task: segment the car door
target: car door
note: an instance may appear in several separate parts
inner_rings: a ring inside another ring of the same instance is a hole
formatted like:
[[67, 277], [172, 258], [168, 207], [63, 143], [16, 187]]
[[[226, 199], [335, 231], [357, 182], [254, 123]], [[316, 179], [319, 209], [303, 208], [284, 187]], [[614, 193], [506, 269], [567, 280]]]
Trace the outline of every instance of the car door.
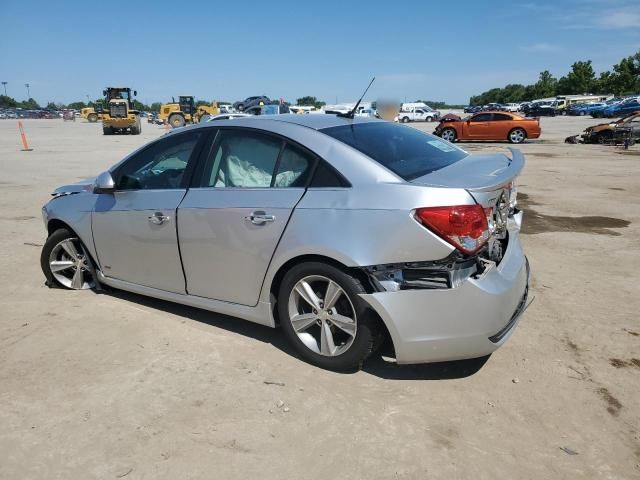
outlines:
[[506, 114], [495, 113], [490, 124], [490, 129], [488, 138], [498, 140], [503, 140], [507, 139], [508, 134], [510, 130], [516, 126], [511, 116]]
[[187, 292], [192, 295], [250, 306], [257, 304], [262, 283], [273, 254], [293, 210], [304, 194], [306, 183], [316, 159], [311, 153], [278, 137], [258, 130], [228, 127], [220, 129], [206, 160], [202, 162], [194, 181], [178, 210], [178, 232], [185, 275]]
[[481, 113], [471, 117], [466, 123], [467, 138], [471, 139], [487, 139], [489, 135], [490, 123], [492, 117], [492, 113]]
[[112, 175], [116, 184], [116, 192], [98, 194], [92, 215], [92, 227], [95, 245], [101, 270], [106, 276], [136, 284], [177, 293], [185, 293], [185, 284], [177, 242], [176, 215], [177, 207], [184, 197], [192, 168], [207, 129], [198, 130], [170, 135], [155, 142], [135, 154], [118, 166]]

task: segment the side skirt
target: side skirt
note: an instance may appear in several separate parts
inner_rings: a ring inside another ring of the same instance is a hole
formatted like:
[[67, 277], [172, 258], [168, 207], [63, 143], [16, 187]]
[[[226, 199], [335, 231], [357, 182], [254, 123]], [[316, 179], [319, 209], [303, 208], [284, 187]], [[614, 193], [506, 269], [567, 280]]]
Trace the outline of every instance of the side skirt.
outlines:
[[236, 317], [270, 327], [275, 328], [275, 323], [272, 314], [271, 304], [268, 302], [260, 302], [254, 307], [242, 305], [185, 294], [180, 294], [135, 284], [121, 280], [107, 277], [100, 271], [97, 271], [99, 282], [114, 288], [167, 301], [202, 309], [213, 312]]

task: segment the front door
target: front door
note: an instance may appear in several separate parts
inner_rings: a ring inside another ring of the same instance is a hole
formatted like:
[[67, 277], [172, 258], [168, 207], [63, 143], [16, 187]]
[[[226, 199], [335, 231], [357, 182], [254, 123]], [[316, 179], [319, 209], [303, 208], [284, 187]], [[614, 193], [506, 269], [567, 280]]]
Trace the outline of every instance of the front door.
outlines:
[[192, 295], [250, 306], [256, 305], [268, 266], [293, 210], [305, 192], [306, 182], [314, 162], [314, 157], [303, 149], [289, 144], [279, 137], [240, 128], [221, 129], [196, 185], [190, 189], [178, 210], [178, 229], [181, 253], [187, 282], [187, 292]]
[[468, 121], [466, 123], [466, 137], [470, 139], [485, 139], [489, 137], [490, 123], [492, 117], [492, 113], [481, 113], [474, 116]]
[[113, 173], [117, 191], [112, 194], [98, 194], [92, 216], [92, 228], [99, 264], [105, 276], [141, 285], [177, 293], [185, 293], [184, 277], [178, 248], [176, 220], [177, 207], [185, 196], [187, 178], [196, 155], [204, 129], [169, 136], [151, 144], [125, 161]]

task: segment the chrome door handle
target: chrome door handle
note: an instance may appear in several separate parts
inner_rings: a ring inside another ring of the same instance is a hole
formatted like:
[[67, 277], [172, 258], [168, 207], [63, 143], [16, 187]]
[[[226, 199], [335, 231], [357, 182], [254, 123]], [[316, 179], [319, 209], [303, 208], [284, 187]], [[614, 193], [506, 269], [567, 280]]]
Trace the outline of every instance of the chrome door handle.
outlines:
[[275, 221], [275, 215], [268, 215], [263, 211], [256, 211], [243, 218], [247, 221], [249, 221], [253, 224], [257, 225], [261, 225], [266, 223]]
[[160, 212], [155, 212], [154, 214], [148, 217], [148, 221], [153, 224], [156, 225], [161, 225], [166, 222], [170, 221], [170, 217], [164, 215]]

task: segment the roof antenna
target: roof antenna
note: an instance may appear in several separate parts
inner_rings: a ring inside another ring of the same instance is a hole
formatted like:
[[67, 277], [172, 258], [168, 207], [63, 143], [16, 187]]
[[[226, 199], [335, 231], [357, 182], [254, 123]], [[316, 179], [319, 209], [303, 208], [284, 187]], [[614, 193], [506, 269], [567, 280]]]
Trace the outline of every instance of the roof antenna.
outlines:
[[346, 113], [338, 113], [337, 116], [347, 118], [353, 119], [358, 107], [369, 89], [372, 84], [375, 80], [374, 76], [360, 98], [355, 105], [352, 110]]

